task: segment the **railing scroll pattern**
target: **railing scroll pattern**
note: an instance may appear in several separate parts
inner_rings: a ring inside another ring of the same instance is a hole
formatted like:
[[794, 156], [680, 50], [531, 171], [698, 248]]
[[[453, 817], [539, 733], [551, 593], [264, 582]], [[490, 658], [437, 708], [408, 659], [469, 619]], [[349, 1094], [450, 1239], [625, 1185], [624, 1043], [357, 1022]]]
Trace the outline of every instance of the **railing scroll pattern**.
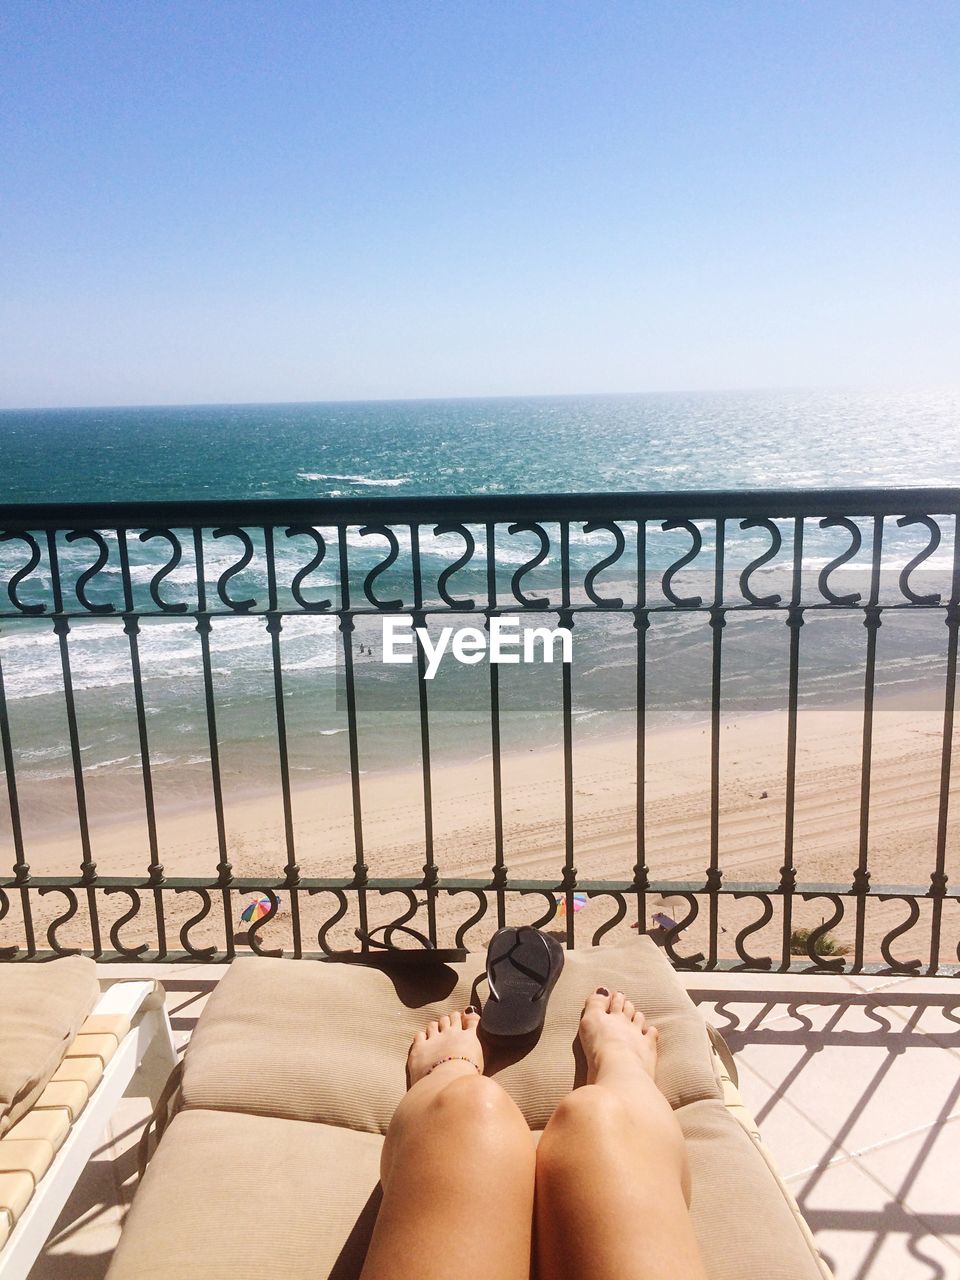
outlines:
[[[8, 815], [0, 875], [0, 959], [17, 960], [84, 952], [120, 961], [231, 959], [242, 945], [256, 954], [370, 960], [458, 957], [483, 931], [518, 918], [562, 931], [568, 946], [600, 943], [635, 913], [640, 931], [650, 930], [664, 897], [675, 904], [658, 938], [673, 963], [686, 968], [821, 972], [956, 973], [960, 961], [958, 896], [948, 879], [960, 592], [960, 491], [920, 489], [391, 499], [0, 508], [0, 745]], [[423, 651], [417, 651], [417, 730], [410, 751], [419, 758], [424, 819], [422, 864], [403, 879], [376, 879], [366, 861], [355, 636], [361, 618], [406, 614], [416, 626], [464, 615], [489, 631], [492, 620], [509, 614], [570, 629], [600, 615], [626, 618], [635, 635], [636, 857], [629, 880], [582, 879], [577, 868], [572, 672], [564, 665], [559, 690], [563, 761], [563, 852], [555, 877], [531, 881], [512, 876], [504, 837], [501, 673], [490, 664], [488, 694], [494, 840], [488, 877], [467, 879], [445, 874], [436, 857], [433, 814], [434, 722]], [[871, 765], [881, 626], [888, 617], [924, 614], [945, 623], [939, 795], [933, 863], [914, 884], [876, 885], [871, 875]], [[799, 883], [795, 856], [797, 755], [804, 625], [819, 614], [858, 616], [864, 628], [859, 846], [855, 865], [831, 884]], [[726, 628], [739, 615], [778, 618], [786, 629], [786, 748], [782, 864], [776, 881], [748, 883], [725, 877], [720, 825], [722, 712]], [[700, 879], [666, 882], [653, 879], [646, 857], [647, 643], [659, 616], [699, 615], [709, 629], [709, 859]], [[341, 663], [353, 816], [353, 864], [340, 879], [304, 876], [296, 836], [286, 717], [282, 634], [289, 619], [306, 615], [333, 619]], [[286, 857], [273, 878], [235, 876], [226, 829], [212, 632], [224, 618], [260, 618], [268, 639]], [[161, 858], [141, 637], [143, 624], [190, 620], [196, 630], [218, 858], [208, 877], [187, 879], [167, 876]], [[140, 877], [110, 877], [98, 872], [87, 806], [84, 746], [75, 697], [73, 640], [77, 627], [120, 626], [128, 649], [149, 857]], [[19, 803], [17, 741], [4, 681], [4, 638], [25, 627], [55, 637], [77, 820], [79, 860], [74, 874], [49, 877], [31, 868]], [[816, 903], [823, 913], [797, 957], [792, 943], [797, 903]], [[871, 955], [866, 948], [870, 915], [884, 903], [903, 907]], [[238, 942], [236, 914], [251, 892], [262, 894], [270, 907]], [[853, 932], [849, 955], [821, 954], [821, 941], [845, 925]], [[279, 948], [272, 928], [282, 899], [290, 905], [289, 937]], [[337, 945], [330, 936], [346, 921], [354, 922], [354, 946]], [[575, 894], [596, 905], [587, 928], [577, 917]], [[892, 572], [884, 551], [893, 538], [903, 554]]]

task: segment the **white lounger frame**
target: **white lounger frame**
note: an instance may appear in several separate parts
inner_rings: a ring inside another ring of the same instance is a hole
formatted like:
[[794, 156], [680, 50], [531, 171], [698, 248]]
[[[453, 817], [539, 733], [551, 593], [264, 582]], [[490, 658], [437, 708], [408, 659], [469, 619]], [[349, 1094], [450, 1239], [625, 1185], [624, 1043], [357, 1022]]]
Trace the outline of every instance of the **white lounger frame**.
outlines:
[[0, 1252], [0, 1280], [24, 1280], [39, 1255], [91, 1155], [101, 1141], [113, 1111], [139, 1071], [139, 1087], [131, 1092], [149, 1097], [155, 1106], [177, 1059], [169, 1018], [165, 1006], [143, 1009], [144, 1002], [155, 991], [153, 981], [120, 981], [105, 990], [92, 1011], [95, 1015], [124, 1015], [130, 1018], [131, 1028], [104, 1069], [103, 1075], [43, 1178]]

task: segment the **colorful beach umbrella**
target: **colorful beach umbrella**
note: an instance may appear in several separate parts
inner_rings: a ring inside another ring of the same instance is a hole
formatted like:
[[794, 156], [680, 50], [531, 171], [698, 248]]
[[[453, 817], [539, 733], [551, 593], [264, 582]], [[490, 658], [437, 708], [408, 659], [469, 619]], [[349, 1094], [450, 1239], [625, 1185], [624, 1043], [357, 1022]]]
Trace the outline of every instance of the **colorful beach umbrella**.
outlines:
[[[574, 893], [572, 900], [572, 908], [574, 913], [578, 913], [588, 905], [588, 895], [584, 893]], [[558, 915], [563, 916], [567, 914], [567, 900], [565, 895], [558, 895]]]
[[[264, 896], [250, 902], [242, 911], [240, 919], [243, 923], [253, 924], [269, 914], [271, 909], [271, 901], [269, 897]], [[279, 898], [277, 904], [279, 908]]]

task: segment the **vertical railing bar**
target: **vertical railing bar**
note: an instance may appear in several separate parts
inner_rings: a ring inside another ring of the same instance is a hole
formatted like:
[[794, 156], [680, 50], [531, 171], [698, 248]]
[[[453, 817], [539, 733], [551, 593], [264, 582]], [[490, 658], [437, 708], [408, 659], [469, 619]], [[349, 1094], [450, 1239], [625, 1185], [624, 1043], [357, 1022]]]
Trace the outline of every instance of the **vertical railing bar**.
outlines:
[[568, 518], [563, 518], [559, 521], [560, 539], [561, 600], [562, 607], [567, 610], [571, 605], [570, 541], [570, 522]]
[[[426, 660], [423, 646], [416, 642], [417, 673], [421, 748], [421, 763], [424, 818], [424, 846], [425, 860], [423, 865], [424, 887], [427, 897], [428, 936], [433, 946], [437, 943], [436, 904], [438, 874], [434, 852], [431, 751], [428, 702], [426, 684]], [[413, 619], [415, 628], [427, 626], [423, 607], [422, 571], [418, 523], [412, 522], [410, 526], [414, 602]]]
[[117, 534], [118, 550], [121, 569], [121, 579], [124, 602], [124, 613], [129, 614], [135, 612], [135, 606], [127, 540], [128, 529], [124, 527], [117, 527]]
[[[492, 885], [496, 893], [498, 928], [504, 927], [506, 919], [505, 904], [505, 892], [507, 881], [507, 869], [505, 865], [502, 796], [500, 707], [499, 690], [499, 667], [495, 662], [489, 662], [491, 732], [492, 788], [494, 827], [494, 865], [492, 869]], [[498, 601], [496, 570], [496, 553], [495, 524], [489, 521], [486, 525], [487, 586], [488, 600], [486, 614], [488, 632], [491, 618], [497, 613]]]
[[54, 631], [58, 638], [63, 681], [68, 734], [77, 802], [77, 812], [81, 845], [81, 884], [86, 888], [94, 956], [98, 958], [102, 951], [98, 912], [94, 887], [97, 881], [97, 869], [92, 855], [80, 743], [68, 642], [69, 620], [65, 615], [55, 529], [47, 530], [47, 541], [54, 601]]
[[[424, 597], [421, 570], [421, 555], [419, 535], [419, 523], [414, 521], [409, 524], [411, 539], [411, 559], [413, 594], [413, 608], [414, 612], [422, 611], [424, 606]], [[416, 625], [425, 625], [425, 623], [416, 623]]]
[[646, 572], [646, 522], [641, 516], [637, 521], [637, 606], [634, 613], [636, 637], [636, 861], [633, 870], [638, 900], [638, 931], [643, 934], [647, 929], [646, 907], [649, 877], [646, 850], [645, 790], [646, 774], [646, 639], [650, 621], [647, 609]]
[[14, 853], [14, 879], [21, 887], [21, 905], [27, 954], [33, 957], [36, 953], [36, 947], [32, 916], [32, 909], [26, 884], [30, 877], [30, 868], [26, 861], [11, 731], [5, 689], [2, 660], [0, 660], [0, 744], [3, 756]]
[[302, 954], [299, 894], [300, 870], [297, 859], [292, 804], [282, 669], [281, 641], [282, 617], [277, 608], [277, 588], [275, 568], [275, 547], [272, 525], [263, 528], [268, 584], [268, 610], [266, 614], [266, 626], [270, 636], [279, 763], [286, 857], [284, 876], [285, 886], [290, 894], [294, 958], [299, 958]]
[[487, 563], [486, 567], [487, 589], [487, 608], [496, 610], [498, 602], [495, 526], [494, 522], [488, 522], [485, 526]]
[[712, 629], [710, 812], [710, 863], [705, 884], [709, 895], [709, 967], [716, 966], [718, 955], [719, 913], [719, 891], [723, 880], [719, 862], [719, 829], [722, 663], [722, 636], [725, 623], [723, 582], [724, 562], [725, 517], [717, 517], [715, 539], [714, 603], [710, 610], [710, 625]]
[[803, 592], [803, 563], [802, 558], [804, 539], [805, 518], [797, 515], [794, 519], [794, 555], [792, 569], [791, 596], [791, 606], [798, 607], [802, 606]]
[[341, 603], [338, 611], [344, 661], [344, 676], [348, 723], [348, 745], [350, 765], [352, 807], [355, 851], [354, 882], [358, 897], [358, 913], [361, 948], [364, 952], [368, 950], [368, 920], [366, 894], [368, 871], [364, 858], [364, 844], [360, 779], [358, 730], [353, 661], [353, 635], [354, 625], [350, 610], [349, 565], [347, 550], [347, 526], [337, 524]]
[[233, 879], [232, 867], [228, 857], [216, 716], [215, 697], [210, 649], [211, 619], [207, 611], [205, 572], [201, 526], [194, 526], [192, 530], [197, 586], [197, 630], [200, 637], [206, 716], [219, 857], [217, 869], [217, 886], [221, 891], [224, 920], [226, 954], [231, 960], [235, 953], [234, 935], [229, 886]]
[[939, 970], [942, 917], [944, 896], [947, 890], [946, 857], [952, 764], [952, 750], [956, 697], [958, 648], [958, 633], [960, 629], [960, 512], [954, 515], [954, 539], [952, 585], [950, 598], [946, 611], [945, 622], [948, 628], [948, 640], [945, 683], [936, 854], [936, 866], [931, 878], [932, 911], [929, 971], [933, 975]]
[[263, 531], [264, 535], [264, 552], [266, 561], [268, 598], [268, 611], [276, 611], [278, 607], [278, 591], [275, 558], [276, 554], [274, 535], [274, 526], [265, 524]]
[[[565, 848], [562, 878], [562, 888], [565, 895], [566, 943], [568, 949], [573, 949], [575, 942], [575, 915], [573, 898], [578, 872], [574, 862], [574, 843], [575, 839], [574, 816], [572, 701], [572, 664], [563, 663], [562, 678], [563, 765], [564, 773], [564, 830]], [[560, 523], [561, 605], [558, 621], [561, 626], [572, 630], [574, 619], [570, 606], [570, 566], [569, 519], [561, 518]]]
[[47, 543], [51, 574], [51, 584], [54, 606], [54, 614], [58, 615], [64, 612], [64, 606], [60, 576], [58, 555], [56, 545], [56, 531], [52, 528], [47, 530]]
[[794, 557], [791, 599], [786, 620], [789, 631], [788, 713], [787, 722], [786, 765], [784, 816], [784, 859], [780, 874], [780, 891], [782, 895], [782, 926], [781, 971], [789, 970], [791, 962], [792, 911], [796, 882], [794, 845], [795, 838], [796, 766], [797, 757], [800, 629], [804, 624], [802, 600], [802, 566], [804, 519], [799, 515], [794, 522], [793, 553]]
[[858, 864], [854, 874], [852, 891], [856, 896], [856, 920], [854, 962], [853, 971], [858, 971], [863, 967], [866, 905], [866, 896], [870, 883], [869, 858], [869, 831], [873, 725], [877, 639], [882, 610], [879, 604], [880, 578], [882, 555], [883, 515], [874, 516], [869, 603], [864, 608], [863, 624], [867, 630], [867, 649], [865, 667], [860, 802]]
[[882, 546], [884, 519], [884, 515], [876, 515], [873, 522], [873, 542], [871, 558], [871, 572], [870, 605], [876, 607], [879, 601], [881, 586]]
[[29, 874], [29, 867], [26, 862], [14, 756], [3, 672], [2, 651], [0, 649], [0, 744], [2, 748], [11, 822], [11, 828], [14, 850], [14, 873], [16, 878], [26, 878]]
[[[125, 610], [123, 619], [124, 631], [128, 637], [137, 724], [149, 851], [148, 878], [155, 891], [164, 881], [164, 869], [160, 861], [151, 763], [139, 647], [140, 620], [135, 609], [126, 528], [119, 528], [117, 532]], [[162, 896], [158, 891], [154, 893], [154, 904], [158, 936], [158, 955], [166, 955], [166, 935]]]

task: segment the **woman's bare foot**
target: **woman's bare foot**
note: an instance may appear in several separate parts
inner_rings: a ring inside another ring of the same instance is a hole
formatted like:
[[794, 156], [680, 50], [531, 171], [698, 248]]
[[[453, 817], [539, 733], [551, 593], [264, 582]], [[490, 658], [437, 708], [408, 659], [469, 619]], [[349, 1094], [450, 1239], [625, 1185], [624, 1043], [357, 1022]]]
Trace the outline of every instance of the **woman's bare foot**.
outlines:
[[411, 1087], [434, 1070], [437, 1076], [464, 1073], [474, 1074], [483, 1070], [483, 1055], [477, 1033], [480, 1017], [471, 1005], [462, 1013], [455, 1011], [429, 1023], [425, 1030], [417, 1033], [411, 1045], [407, 1062], [409, 1082]]
[[611, 1083], [622, 1080], [626, 1083], [637, 1077], [654, 1079], [658, 1047], [658, 1028], [646, 1023], [645, 1016], [618, 990], [611, 994], [601, 986], [587, 997], [580, 1022], [579, 1039], [587, 1062], [587, 1083]]
[[685, 1202], [690, 1203], [690, 1177], [685, 1145], [678, 1122], [667, 1100], [655, 1083], [659, 1033], [657, 1028], [647, 1023], [644, 1015], [619, 991], [610, 992], [601, 987], [587, 997], [580, 1023], [579, 1038], [587, 1062], [587, 1084], [600, 1086], [617, 1094], [629, 1106], [642, 1108], [644, 1133], [657, 1135], [657, 1148], [662, 1159], [672, 1152]]

